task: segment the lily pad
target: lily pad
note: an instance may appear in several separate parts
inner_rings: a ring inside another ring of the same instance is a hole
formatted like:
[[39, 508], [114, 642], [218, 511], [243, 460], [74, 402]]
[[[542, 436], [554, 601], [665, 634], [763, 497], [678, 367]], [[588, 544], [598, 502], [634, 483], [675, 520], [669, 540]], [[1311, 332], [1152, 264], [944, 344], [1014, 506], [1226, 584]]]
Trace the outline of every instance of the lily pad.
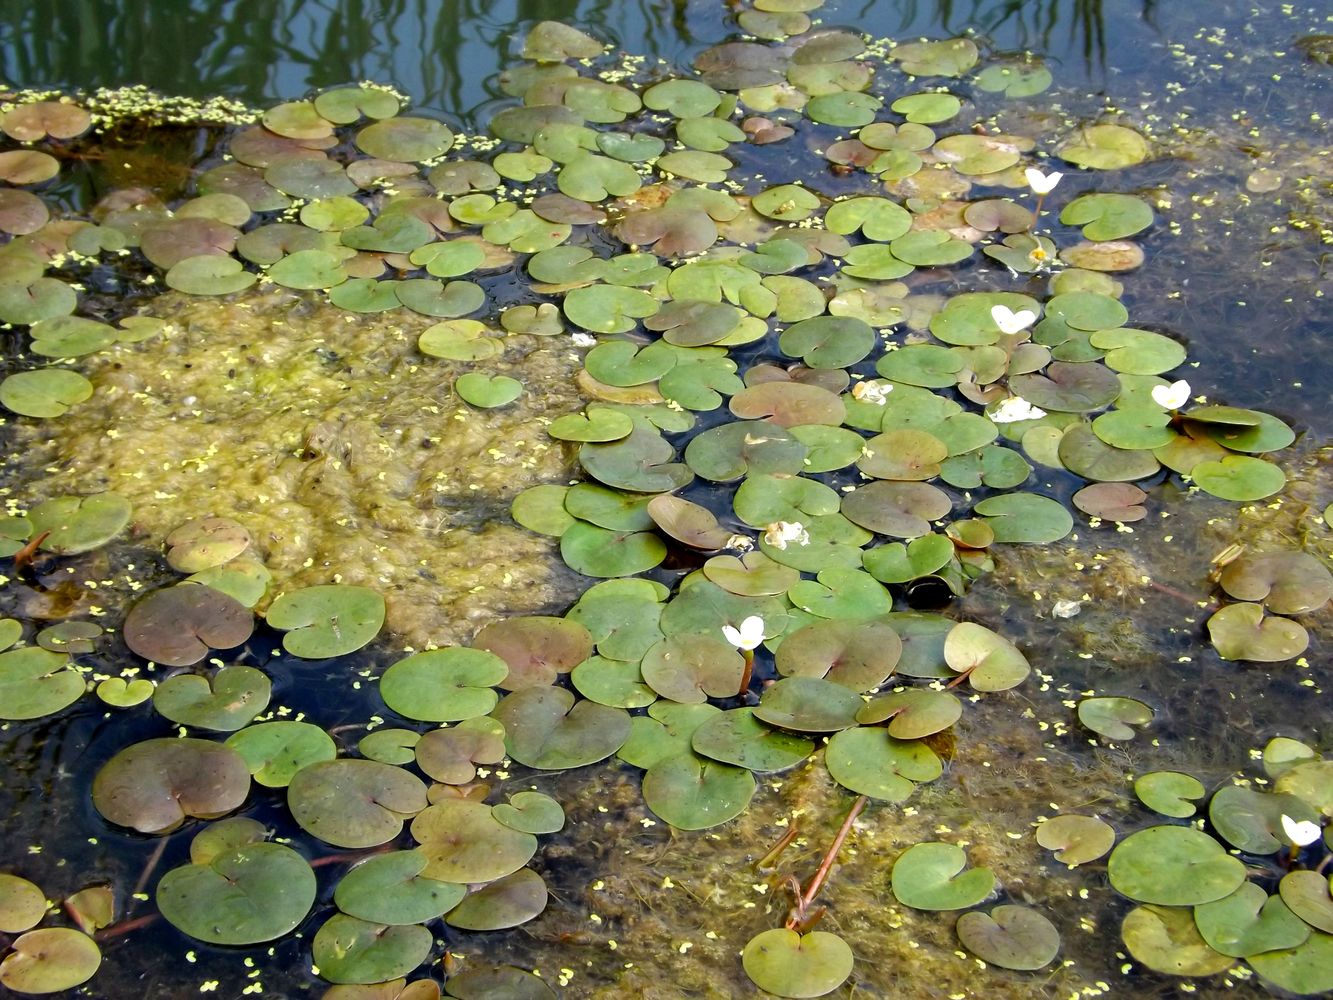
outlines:
[[110, 822], [151, 834], [166, 833], [176, 828], [188, 817], [212, 819], [236, 809], [244, 801], [250, 787], [250, 773], [244, 758], [231, 747], [205, 740], [164, 738], [143, 741], [118, 752], [95, 776], [92, 789], [93, 806]]
[[857, 693], [844, 686], [822, 678], [796, 676], [779, 680], [764, 691], [759, 705], [754, 710], [755, 717], [772, 725], [799, 732], [823, 733], [846, 729], [856, 724], [856, 715], [863, 703]]
[[422, 964], [429, 954], [433, 940], [431, 932], [421, 925], [413, 924], [392, 926], [367, 921], [341, 913], [335, 913], [320, 927], [311, 944], [314, 962], [321, 977], [335, 983], [381, 983], [405, 975]]
[[1152, 970], [1171, 975], [1198, 977], [1218, 973], [1235, 964], [1235, 959], [1214, 951], [1200, 935], [1189, 910], [1182, 908], [1150, 905], [1137, 907], [1128, 914], [1122, 924], [1121, 933], [1131, 956]]
[[964, 849], [950, 843], [926, 842], [911, 846], [898, 857], [892, 870], [891, 883], [894, 895], [900, 903], [915, 909], [934, 910], [964, 909], [977, 904], [989, 896], [995, 888], [995, 875], [985, 867], [964, 870], [967, 860]]
[[517, 871], [469, 893], [462, 901], [447, 914], [445, 920], [451, 926], [467, 930], [481, 931], [496, 930], [516, 926], [537, 917], [547, 905], [549, 894], [543, 879], [531, 869], [522, 868]]
[[1190, 827], [1170, 826], [1154, 826], [1134, 833], [1118, 844], [1108, 860], [1108, 876], [1112, 886], [1123, 895], [1140, 902], [1157, 903], [1168, 906], [1187, 906], [1214, 901], [1230, 894], [1245, 880], [1245, 866], [1240, 860], [1228, 854], [1216, 839]]
[[211, 678], [195, 674], [178, 674], [167, 678], [158, 685], [153, 696], [154, 708], [163, 716], [180, 725], [225, 732], [233, 732], [246, 726], [268, 706], [272, 685], [264, 672], [252, 667], [239, 665], [220, 668]]
[[1115, 841], [1115, 830], [1107, 823], [1095, 817], [1072, 814], [1065, 814], [1046, 820], [1038, 826], [1035, 836], [1038, 843], [1043, 847], [1054, 852], [1056, 859], [1072, 868], [1099, 859], [1110, 851]]
[[743, 966], [747, 975], [759, 988], [782, 997], [806, 998], [823, 996], [840, 986], [851, 974], [854, 962], [852, 950], [841, 937], [825, 931], [812, 931], [803, 935], [787, 928], [773, 928], [757, 935], [748, 942], [742, 954]]
[[151, 593], [132, 607], [125, 620], [123, 635], [127, 646], [140, 657], [171, 666], [188, 666], [204, 658], [211, 649], [229, 649], [242, 645], [254, 630], [254, 614], [233, 598], [204, 585], [184, 583]]
[[534, 836], [505, 826], [493, 816], [492, 807], [479, 802], [456, 798], [441, 800], [418, 815], [412, 824], [412, 834], [429, 860], [422, 876], [462, 884], [489, 882], [509, 875], [523, 867], [536, 851], [537, 841]]
[[296, 927], [306, 916], [316, 896], [316, 878], [308, 862], [290, 847], [272, 843], [253, 843], [220, 853], [205, 864], [190, 864], [168, 871], [157, 885], [156, 903], [163, 916], [184, 933], [207, 943], [233, 945], [254, 944], [279, 938]]
[[501, 700], [491, 714], [505, 726], [507, 751], [517, 762], [539, 769], [556, 770], [586, 765], [601, 760], [617, 751], [629, 736], [630, 728], [629, 717], [625, 711], [587, 701], [577, 701], [567, 689], [551, 687], [528, 687], [511, 693]]
[[43, 550], [62, 555], [72, 555], [98, 548], [118, 535], [127, 524], [131, 515], [131, 507], [128, 500], [116, 493], [104, 492], [82, 497], [64, 496], [43, 502], [29, 511], [27, 516], [34, 536], [49, 532], [41, 546]]
[[980, 959], [992, 965], [1008, 969], [1027, 971], [1043, 968], [1054, 959], [1059, 949], [1060, 937], [1058, 930], [1045, 916], [1028, 907], [1008, 904], [995, 907], [990, 913], [971, 912], [962, 914], [954, 928], [962, 944]]
[[749, 770], [682, 752], [659, 760], [650, 767], [643, 778], [643, 796], [650, 809], [666, 822], [679, 829], [694, 830], [708, 829], [733, 819], [746, 809], [754, 793], [756, 782]]
[[990, 497], [975, 505], [974, 512], [984, 517], [995, 533], [995, 542], [1049, 543], [1065, 537], [1073, 529], [1073, 519], [1063, 505], [1052, 499], [1034, 494], [1020, 492]]
[[0, 873], [0, 930], [7, 934], [16, 934], [29, 930], [40, 922], [47, 909], [45, 894], [33, 883], [21, 877], [6, 873]]
[[419, 850], [392, 852], [371, 857], [351, 869], [338, 883], [333, 899], [340, 910], [354, 917], [374, 923], [393, 925], [420, 923], [437, 918], [455, 906], [465, 896], [465, 886], [424, 877], [420, 874], [427, 864], [427, 857]]
[[1286, 990], [1302, 995], [1314, 995], [1333, 989], [1333, 947], [1333, 935], [1315, 932], [1301, 945], [1293, 949], [1275, 951], [1247, 956], [1247, 961], [1262, 979]]
[[1217, 833], [1236, 849], [1252, 854], [1271, 854], [1288, 844], [1283, 822], [1284, 816], [1297, 823], [1318, 823], [1318, 813], [1297, 796], [1283, 793], [1272, 793], [1236, 785], [1229, 785], [1217, 790], [1209, 804], [1209, 818]]
[[12, 942], [10, 952], [0, 964], [0, 983], [19, 994], [42, 994], [62, 992], [80, 986], [94, 975], [101, 963], [101, 952], [93, 938], [73, 928], [53, 927], [29, 931]]
[[681, 703], [702, 703], [710, 697], [719, 698], [732, 697], [739, 692], [745, 664], [739, 652], [717, 636], [684, 633], [664, 638], [645, 653], [641, 666], [644, 681], [659, 695]]
[[322, 729], [309, 723], [293, 721], [273, 721], [246, 727], [227, 739], [226, 745], [240, 754], [257, 782], [266, 787], [286, 787], [297, 772], [311, 764], [335, 759], [337, 751], [332, 738]]
[[888, 734], [900, 740], [915, 740], [941, 732], [953, 725], [961, 717], [962, 705], [958, 698], [948, 692], [918, 688], [909, 688], [874, 698], [858, 712], [857, 720], [864, 725], [873, 725], [888, 719]]
[[965, 676], [973, 689], [979, 691], [995, 691], [1006, 690], [1020, 684], [1030, 671], [1029, 664], [1021, 652], [1008, 640], [983, 626], [968, 622], [960, 622], [950, 631], [944, 643], [944, 659], [951, 669]]
[[168, 564], [179, 572], [191, 574], [215, 567], [234, 559], [249, 547], [251, 540], [249, 532], [240, 524], [230, 518], [203, 518], [190, 521], [173, 531], [166, 539]]
[[1153, 209], [1142, 199], [1129, 195], [1114, 193], [1094, 193], [1080, 196], [1069, 203], [1060, 213], [1060, 221], [1067, 225], [1081, 226], [1085, 239], [1097, 241], [1117, 240], [1137, 234], [1153, 224]]
[[450, 722], [487, 715], [499, 700], [492, 687], [504, 681], [509, 672], [508, 666], [500, 656], [483, 648], [446, 647], [412, 654], [390, 666], [379, 681], [381, 696], [390, 709], [408, 718], [433, 722]]
[[869, 691], [883, 683], [893, 671], [901, 656], [902, 644], [897, 632], [885, 622], [872, 620], [831, 620], [813, 622], [785, 636], [775, 656], [776, 669], [781, 676], [822, 677], [857, 692]]
[[1315, 929], [1326, 934], [1333, 934], [1333, 900], [1330, 896], [1331, 889], [1329, 879], [1321, 873], [1307, 870], [1290, 872], [1282, 878], [1279, 887], [1282, 900], [1296, 916]]
[[508, 802], [494, 806], [492, 812], [497, 820], [512, 829], [532, 834], [556, 833], [564, 827], [565, 814], [559, 803], [548, 795], [534, 791], [520, 791], [511, 796]]
[[1195, 814], [1197, 807], [1194, 802], [1203, 798], [1206, 792], [1205, 786], [1191, 775], [1174, 771], [1155, 771], [1142, 775], [1134, 781], [1134, 792], [1146, 806], [1160, 814], [1176, 818], [1189, 818]]
[[85, 685], [82, 675], [73, 669], [68, 655], [37, 647], [21, 647], [0, 654], [0, 719], [13, 720], [33, 719], [53, 714], [74, 703], [84, 693]]
[[1137, 735], [1133, 726], [1147, 725], [1153, 718], [1155, 713], [1148, 705], [1134, 699], [1115, 697], [1094, 697], [1080, 700], [1077, 711], [1079, 720], [1091, 730], [1111, 740], [1126, 741]]
[[1081, 128], [1057, 149], [1057, 155], [1067, 161], [1087, 168], [1109, 170], [1131, 166], [1142, 162], [1148, 158], [1150, 152], [1147, 142], [1138, 132], [1124, 126], [1109, 124], [1097, 124]]
[[1147, 510], [1141, 505], [1148, 495], [1140, 488], [1129, 483], [1092, 483], [1075, 493], [1071, 500], [1077, 508], [1091, 516], [1121, 523], [1129, 523], [1140, 520], [1147, 516]]
[[304, 830], [332, 845], [348, 848], [366, 848], [385, 843], [397, 836], [405, 820], [427, 807], [426, 790], [420, 779], [401, 768], [369, 760], [338, 759], [310, 764], [296, 773], [288, 784], [287, 801], [293, 817]]
[[1263, 606], [1252, 603], [1238, 603], [1223, 607], [1210, 618], [1207, 623], [1210, 640], [1222, 658], [1228, 660], [1246, 660], [1256, 662], [1278, 662], [1296, 657], [1308, 647], [1309, 639], [1307, 631], [1295, 621], [1275, 616], [1265, 617]]
[[1194, 918], [1196, 926], [1206, 943], [1219, 953], [1237, 958], [1245, 958], [1262, 953], [1297, 948], [1310, 937], [1310, 928], [1290, 910], [1281, 897], [1268, 895], [1261, 887], [1246, 881], [1227, 897], [1194, 907]]
[[1262, 603], [1270, 612], [1283, 615], [1302, 614], [1321, 608], [1333, 595], [1333, 575], [1321, 561], [1308, 553], [1299, 551], [1277, 551], [1264, 553], [1245, 553], [1225, 567], [1218, 582], [1229, 595], [1238, 600]]
[[874, 726], [856, 726], [835, 734], [828, 742], [825, 755], [825, 764], [834, 780], [851, 791], [885, 801], [898, 802], [909, 797], [919, 782], [931, 781], [942, 775], [943, 765], [938, 756], [923, 743], [916, 740], [900, 740], [890, 735], [885, 728]]
[[369, 588], [350, 585], [323, 585], [281, 593], [267, 610], [266, 619], [271, 626], [284, 630], [283, 647], [290, 653], [303, 658], [322, 659], [346, 654], [362, 648], [377, 635], [384, 621], [385, 606], [383, 597]]
[[63, 415], [73, 406], [90, 398], [93, 392], [92, 383], [78, 373], [58, 368], [46, 368], [11, 374], [0, 383], [0, 404], [15, 413], [36, 418], [51, 418]]
[[691, 739], [691, 747], [698, 755], [756, 772], [770, 772], [786, 770], [807, 759], [814, 749], [814, 744], [809, 740], [777, 731], [757, 721], [750, 708], [738, 708], [712, 716], [696, 729]]

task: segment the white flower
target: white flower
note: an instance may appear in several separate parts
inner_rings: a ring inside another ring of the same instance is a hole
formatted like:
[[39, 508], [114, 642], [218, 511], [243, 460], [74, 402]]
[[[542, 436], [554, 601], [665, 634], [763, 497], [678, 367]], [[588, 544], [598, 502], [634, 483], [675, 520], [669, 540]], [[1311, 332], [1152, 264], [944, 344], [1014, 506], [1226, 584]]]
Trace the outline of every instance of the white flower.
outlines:
[[885, 405], [887, 396], [893, 389], [892, 384], [878, 382], [874, 380], [870, 380], [857, 383], [851, 390], [851, 394], [854, 398], [863, 402], [879, 405]]
[[749, 651], [758, 647], [764, 638], [764, 623], [762, 618], [756, 615], [748, 617], [743, 620], [739, 630], [730, 625], [722, 625], [722, 631], [725, 638], [733, 645], [742, 650]]
[[1283, 829], [1289, 841], [1294, 845], [1303, 847], [1312, 843], [1320, 837], [1321, 829], [1317, 823], [1311, 822], [1298, 822], [1284, 814], [1280, 816]]
[[1019, 396], [1011, 396], [1001, 401], [990, 413], [989, 417], [993, 423], [1008, 423], [1044, 417], [1047, 413]]
[[771, 546], [781, 550], [786, 548], [788, 543], [793, 543], [803, 546], [809, 543], [809, 534], [800, 522], [787, 522], [779, 521], [770, 524], [765, 528], [764, 541]]
[[596, 338], [592, 335], [577, 331], [572, 334], [572, 341], [574, 346], [579, 347], [594, 347], [597, 343]]
[[1184, 380], [1178, 380], [1167, 386], [1156, 386], [1152, 389], [1151, 394], [1152, 400], [1165, 409], [1174, 411], [1178, 409], [1188, 401], [1191, 390], [1189, 383]]
[[1035, 167], [1028, 167], [1025, 171], [1025, 177], [1030, 188], [1038, 195], [1045, 195], [1056, 187], [1064, 175], [1060, 172], [1053, 172], [1049, 174], [1045, 174], [1039, 169]]
[[1004, 305], [994, 305], [991, 310], [991, 315], [993, 320], [1003, 333], [1010, 335], [1017, 334], [1031, 325], [1036, 319], [1036, 314], [1030, 310], [1021, 310], [1016, 313]]

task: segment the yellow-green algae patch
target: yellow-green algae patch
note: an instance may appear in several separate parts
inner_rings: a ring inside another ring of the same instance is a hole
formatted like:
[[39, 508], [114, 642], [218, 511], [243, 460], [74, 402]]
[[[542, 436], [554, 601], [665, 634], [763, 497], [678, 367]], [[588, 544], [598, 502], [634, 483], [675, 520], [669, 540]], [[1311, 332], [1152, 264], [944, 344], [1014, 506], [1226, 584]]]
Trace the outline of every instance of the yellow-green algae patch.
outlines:
[[[415, 344], [431, 320], [414, 314], [358, 315], [293, 292], [268, 289], [220, 300], [168, 294], [152, 302], [151, 313], [170, 322], [164, 334], [141, 344], [121, 345], [86, 360], [81, 368], [96, 388], [92, 400], [56, 421], [16, 429], [16, 450], [29, 470], [20, 500], [112, 490], [131, 500], [135, 541], [153, 547], [186, 519], [209, 516], [233, 517], [251, 531], [255, 553], [274, 575], [272, 590], [335, 582], [372, 586], [387, 598], [387, 628], [413, 645], [460, 642], [496, 616], [565, 605], [577, 593], [573, 576], [562, 566], [552, 540], [515, 526], [506, 513], [514, 494], [536, 483], [567, 482], [574, 472], [570, 453], [543, 432], [547, 422], [581, 404], [574, 382], [579, 356], [565, 344], [509, 335], [502, 355], [478, 366], [423, 357]], [[478, 410], [461, 401], [451, 388], [456, 377], [475, 367], [516, 378], [524, 384], [520, 399], [500, 409]]]

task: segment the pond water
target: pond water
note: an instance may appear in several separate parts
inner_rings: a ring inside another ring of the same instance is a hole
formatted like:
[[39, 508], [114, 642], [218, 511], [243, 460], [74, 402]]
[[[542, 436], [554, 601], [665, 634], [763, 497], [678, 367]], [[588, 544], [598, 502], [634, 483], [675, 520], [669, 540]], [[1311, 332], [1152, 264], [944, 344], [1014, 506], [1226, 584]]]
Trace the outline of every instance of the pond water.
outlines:
[[[1325, 361], [1333, 173], [1326, 121], [1333, 17], [1317, 4], [946, 0], [423, 3], [0, 1], [0, 288], [4, 421], [0, 686], [0, 981], [19, 994], [357, 998], [538, 997], [1316, 995], [1333, 992], [1329, 669], [1333, 370]], [[53, 111], [25, 133], [23, 106], [63, 97], [97, 116], [89, 134]], [[122, 497], [77, 517], [49, 500]], [[1006, 422], [1009, 395], [1049, 411]], [[1313, 825], [1313, 842], [1297, 850], [1282, 820]], [[1023, 308], [1045, 316], [1032, 331], [1002, 329]], [[766, 643], [739, 641], [752, 614]]]

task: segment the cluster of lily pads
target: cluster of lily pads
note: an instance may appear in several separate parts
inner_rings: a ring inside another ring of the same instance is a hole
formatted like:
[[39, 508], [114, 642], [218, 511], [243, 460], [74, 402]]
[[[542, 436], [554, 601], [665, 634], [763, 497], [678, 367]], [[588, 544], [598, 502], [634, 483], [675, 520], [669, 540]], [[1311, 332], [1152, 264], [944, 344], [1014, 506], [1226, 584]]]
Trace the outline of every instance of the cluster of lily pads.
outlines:
[[[1109, 852], [1105, 873], [1113, 889], [1137, 904], [1122, 920], [1121, 934], [1131, 957], [1151, 970], [1174, 976], [1203, 977], [1233, 969], [1242, 959], [1268, 984], [1297, 995], [1314, 995], [1333, 989], [1333, 905], [1328, 868], [1333, 862], [1333, 763], [1297, 740], [1281, 737], [1271, 740], [1262, 752], [1263, 777], [1229, 780], [1211, 793], [1195, 776], [1176, 771], [1154, 771], [1137, 777], [1133, 789], [1144, 806], [1161, 816], [1188, 823], [1160, 823], [1138, 829], [1116, 843], [1116, 830], [1096, 816], [1065, 814], [1043, 821], [1037, 828], [1036, 839], [1070, 868], [1097, 861]], [[1031, 941], [1018, 932], [1012, 936], [1016, 948]], [[1193, 820], [1207, 799], [1206, 815]]]
[[[835, 781], [858, 796], [898, 803], [944, 770], [931, 742], [962, 716], [952, 686], [997, 693], [1022, 683], [1030, 665], [1014, 644], [982, 624], [894, 607], [903, 588], [934, 580], [957, 595], [990, 566], [995, 543], [1057, 543], [1075, 526], [1061, 495], [1071, 475], [1089, 481], [1071, 500], [1096, 523], [1145, 517], [1143, 482], [1173, 471], [1212, 495], [1244, 503], [1275, 495], [1286, 476], [1264, 456], [1295, 439], [1276, 417], [1237, 407], [1189, 404], [1189, 386], [1166, 379], [1187, 357], [1176, 339], [1130, 326], [1116, 274], [1138, 266], [1154, 209], [1138, 196], [1092, 189], [1062, 206], [1060, 235], [1047, 232], [1042, 206], [1061, 178], [1034, 165], [1035, 138], [967, 128], [968, 88], [1025, 99], [1050, 85], [1049, 71], [1031, 60], [996, 61], [963, 83], [981, 59], [971, 39], [901, 44], [881, 53], [856, 31], [813, 28], [803, 0], [758, 0], [737, 18], [759, 41], [728, 42], [701, 53], [694, 77], [614, 83], [579, 71], [607, 65], [603, 44], [564, 24], [537, 24], [501, 85], [517, 101], [489, 123], [498, 147], [414, 115], [386, 88], [346, 87], [275, 107], [228, 139], [227, 158], [197, 176], [197, 196], [170, 207], [145, 190], [108, 195], [87, 220], [55, 219], [31, 187], [54, 177], [61, 151], [91, 124], [75, 104], [41, 101], [6, 112], [0, 131], [50, 148], [0, 152], [0, 320], [29, 327], [31, 353], [51, 361], [0, 382], [0, 404], [27, 418], [57, 418], [94, 392], [73, 359], [123, 343], [150, 343], [160, 320], [78, 316], [77, 273], [132, 258], [182, 294], [227, 295], [263, 282], [320, 294], [353, 313], [408, 310], [438, 320], [418, 340], [421, 355], [476, 365], [445, 389], [476, 408], [511, 404], [525, 387], [485, 369], [521, 333], [584, 350], [584, 412], [553, 416], [549, 435], [575, 449], [587, 482], [533, 487], [514, 499], [514, 520], [555, 539], [568, 566], [596, 580], [564, 616], [527, 616], [489, 624], [469, 644], [414, 652], [383, 670], [377, 692], [403, 723], [369, 733], [349, 756], [311, 722], [263, 721], [271, 683], [260, 668], [205, 659], [245, 644], [260, 612], [292, 656], [325, 659], [364, 649], [383, 626], [384, 599], [370, 589], [335, 584], [271, 594], [244, 525], [223, 516], [193, 521], [168, 537], [167, 563], [190, 579], [145, 595], [126, 615], [121, 637], [143, 661], [186, 669], [163, 680], [101, 678], [97, 693], [111, 706], [148, 700], [170, 722], [230, 737], [153, 739], [122, 750], [96, 775], [93, 804], [112, 824], [162, 837], [199, 818], [189, 863], [164, 875], [154, 895], [162, 916], [195, 939], [230, 946], [271, 941], [295, 929], [314, 907], [318, 882], [309, 860], [236, 811], [258, 785], [283, 790], [293, 821], [313, 838], [354, 853], [398, 842], [407, 823], [414, 846], [373, 855], [344, 874], [312, 949], [320, 976], [350, 986], [400, 980], [430, 958], [433, 920], [473, 931], [514, 926], [542, 912], [547, 889], [526, 863], [565, 819], [558, 802], [527, 789], [491, 805], [487, 771], [510, 762], [549, 772], [616, 758], [643, 770], [643, 800], [658, 817], [683, 830], [714, 828], [745, 811], [762, 776], [820, 757]], [[1241, 601], [1215, 614], [1209, 629], [1224, 658], [1287, 659], [1305, 648], [1276, 614], [1303, 614], [1328, 600], [1328, 570], [1311, 557], [1248, 554], [1223, 570], [1222, 587]], [[0, 656], [3, 718], [30, 719], [67, 708], [87, 686], [73, 662], [100, 633], [59, 626]], [[73, 556], [110, 541], [132, 516], [123, 497], [55, 497], [0, 522], [1, 552]], [[812, 925], [761, 932], [744, 952], [744, 969], [760, 987], [784, 996], [820, 996], [852, 974], [851, 948]], [[996, 878], [950, 843], [911, 846], [894, 865], [891, 888], [902, 904], [926, 910], [974, 908], [993, 894]], [[983, 960], [1011, 969], [1039, 969], [1055, 958], [1059, 933], [1036, 911], [1006, 904], [959, 920], [959, 940]], [[1173, 942], [1184, 941], [1173, 905], [1212, 905], [1238, 886], [1205, 900], [1135, 896], [1134, 866], [1204, 850], [1189, 830], [1121, 844], [1111, 878]], [[1143, 162], [1151, 148], [1133, 128], [1110, 122], [1073, 128], [1046, 152], [1078, 167], [1109, 171]], [[447, 980], [450, 995], [542, 995], [549, 987], [517, 969], [481, 969]], [[1313, 928], [1308, 941], [1240, 953], [1269, 979], [1297, 992], [1307, 982], [1267, 953], [1327, 954], [1328, 929], [1288, 902]], [[1100, 697], [1078, 707], [1088, 727], [1120, 740], [1147, 705]], [[1305, 804], [1283, 813], [1300, 823], [1330, 812], [1325, 764]], [[1129, 946], [1152, 969], [1207, 975], [1210, 963], [1165, 970], [1148, 945]], [[31, 962], [17, 942], [0, 980], [33, 993], [4, 972]], [[519, 277], [526, 291], [500, 308], [499, 284]], [[824, 182], [792, 148], [812, 144]], [[4, 623], [5, 649], [23, 636], [20, 624]]]

